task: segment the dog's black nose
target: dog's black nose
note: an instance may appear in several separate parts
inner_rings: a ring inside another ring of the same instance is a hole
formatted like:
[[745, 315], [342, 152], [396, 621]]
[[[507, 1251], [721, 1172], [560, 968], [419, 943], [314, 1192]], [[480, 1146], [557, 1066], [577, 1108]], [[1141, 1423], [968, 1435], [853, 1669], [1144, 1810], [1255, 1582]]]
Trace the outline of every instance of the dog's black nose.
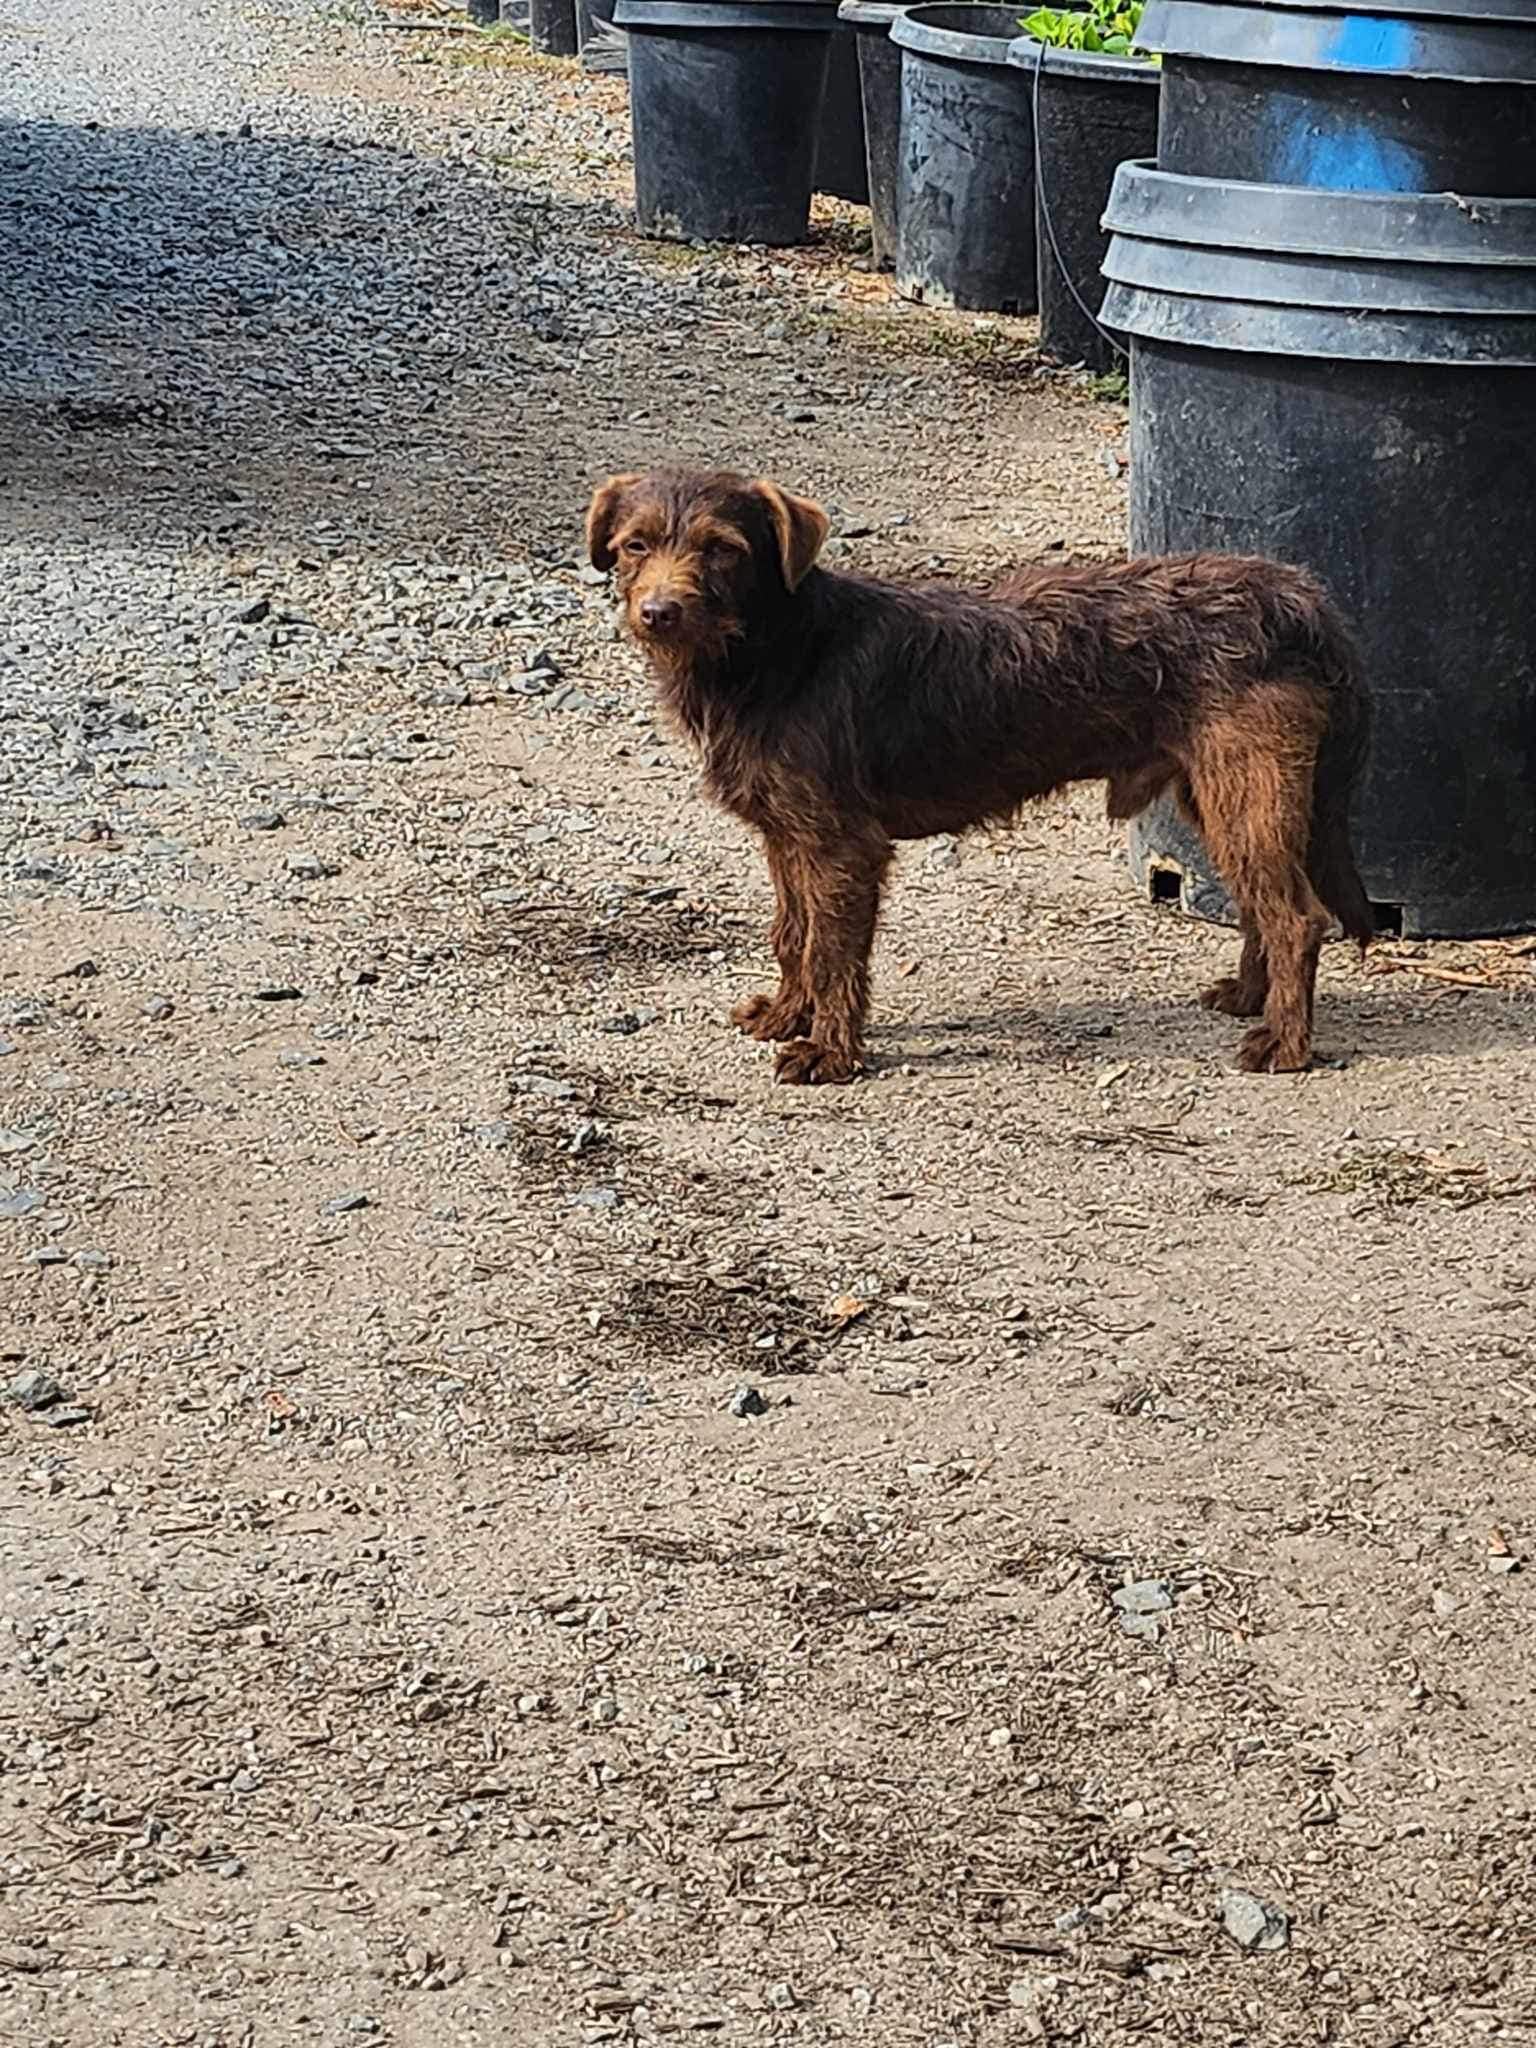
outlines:
[[681, 618], [681, 605], [674, 600], [663, 597], [644, 598], [639, 607], [639, 613], [642, 623], [648, 628], [658, 632], [665, 632], [675, 628]]

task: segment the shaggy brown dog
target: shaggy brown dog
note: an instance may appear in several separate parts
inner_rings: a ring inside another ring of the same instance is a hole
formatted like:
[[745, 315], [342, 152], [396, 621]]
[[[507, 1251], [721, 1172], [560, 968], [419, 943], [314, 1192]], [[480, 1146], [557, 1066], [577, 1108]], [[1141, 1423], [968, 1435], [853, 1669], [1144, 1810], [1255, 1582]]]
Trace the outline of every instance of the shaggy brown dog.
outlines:
[[778, 901], [772, 936], [781, 985], [737, 1004], [732, 1020], [758, 1039], [782, 1041], [775, 1072], [783, 1082], [848, 1081], [862, 1068], [870, 951], [893, 844], [1008, 818], [1024, 803], [1077, 780], [1106, 779], [1109, 817], [1124, 820], [1171, 787], [1201, 834], [1242, 915], [1239, 971], [1205, 993], [1208, 1008], [1261, 1020], [1245, 1035], [1239, 1061], [1250, 1070], [1297, 1070], [1309, 1063], [1316, 963], [1332, 915], [1363, 947], [1373, 923], [1350, 848], [1346, 815], [1367, 739], [1368, 707], [1348, 631], [1322, 589], [1306, 573], [1262, 559], [1207, 555], [1019, 571], [989, 595], [884, 582], [815, 567], [829, 524], [821, 507], [761, 479], [670, 469], [612, 478], [595, 492], [586, 523], [591, 562], [614, 570], [628, 628], [651, 660], [665, 709], [700, 749], [710, 794], [762, 835]]

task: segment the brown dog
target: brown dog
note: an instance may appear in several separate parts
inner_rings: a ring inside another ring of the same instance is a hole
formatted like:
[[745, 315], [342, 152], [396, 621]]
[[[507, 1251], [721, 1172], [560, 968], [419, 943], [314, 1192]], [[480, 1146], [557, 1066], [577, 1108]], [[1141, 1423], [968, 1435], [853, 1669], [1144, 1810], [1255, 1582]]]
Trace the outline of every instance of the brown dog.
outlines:
[[1022, 569], [989, 595], [889, 583], [815, 567], [829, 523], [820, 506], [760, 479], [671, 469], [610, 479], [593, 496], [586, 529], [592, 564], [614, 570], [628, 628], [652, 662], [664, 707], [701, 750], [709, 792], [763, 837], [778, 902], [771, 940], [782, 977], [777, 991], [740, 1002], [732, 1020], [758, 1039], [782, 1041], [775, 1070], [782, 1081], [848, 1081], [862, 1068], [870, 951], [893, 844], [1009, 818], [1023, 803], [1076, 780], [1106, 779], [1109, 817], [1124, 820], [1170, 787], [1203, 837], [1242, 915], [1239, 972], [1205, 993], [1207, 1007], [1260, 1021], [1245, 1035], [1239, 1061], [1250, 1070], [1297, 1070], [1308, 1065], [1317, 956], [1333, 916], [1363, 947], [1374, 926], [1348, 840], [1347, 811], [1368, 736], [1368, 705], [1347, 628], [1319, 585], [1303, 572], [1262, 559], [1199, 555], [1100, 566]]

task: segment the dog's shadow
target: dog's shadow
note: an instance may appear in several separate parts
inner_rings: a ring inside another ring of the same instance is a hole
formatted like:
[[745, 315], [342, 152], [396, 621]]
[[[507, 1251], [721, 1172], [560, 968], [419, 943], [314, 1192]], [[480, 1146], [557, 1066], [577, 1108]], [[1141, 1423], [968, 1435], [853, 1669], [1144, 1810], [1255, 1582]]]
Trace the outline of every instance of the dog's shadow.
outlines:
[[[1186, 999], [1134, 999], [1013, 1006], [967, 1014], [945, 1013], [875, 1024], [870, 1035], [879, 1064], [967, 1068], [996, 1055], [985, 1041], [1008, 1041], [1009, 1058], [1055, 1065], [1064, 1054], [1101, 1059], [1233, 1054], [1246, 1024], [1202, 1009], [1193, 995]], [[1530, 992], [1412, 986], [1405, 976], [1402, 993], [1319, 990], [1315, 1040], [1318, 1060], [1351, 1065], [1362, 1059], [1409, 1060], [1460, 1058], [1479, 1053], [1530, 1053], [1536, 1049], [1536, 989]]]

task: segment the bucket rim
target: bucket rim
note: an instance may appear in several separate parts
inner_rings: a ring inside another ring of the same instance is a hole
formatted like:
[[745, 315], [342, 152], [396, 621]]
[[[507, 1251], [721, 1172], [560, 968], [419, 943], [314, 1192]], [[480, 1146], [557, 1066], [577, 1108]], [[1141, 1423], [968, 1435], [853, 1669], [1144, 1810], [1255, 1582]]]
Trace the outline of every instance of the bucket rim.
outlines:
[[[904, 8], [891, 23], [890, 33], [892, 41], [916, 54], [961, 62], [1007, 67], [1009, 45], [1018, 38], [1021, 13], [1016, 7], [987, 4], [987, 0], [927, 0], [927, 4]], [[999, 24], [997, 32], [961, 25], [966, 17], [995, 19]]]
[[1150, 58], [1063, 49], [1044, 45], [1026, 34], [1016, 38], [1009, 46], [1006, 62], [1031, 73], [1040, 71], [1044, 78], [1082, 80], [1097, 84], [1110, 84], [1157, 89], [1161, 70]]
[[1435, 79], [1453, 83], [1536, 84], [1536, 38], [1530, 18], [1447, 12], [1408, 14], [1400, 10], [1389, 16], [1290, 0], [1278, 7], [1267, 0], [1149, 0], [1137, 34], [1147, 48], [1179, 61], [1338, 73], [1346, 75]]
[[1211, 248], [1419, 265], [1473, 265], [1491, 268], [1536, 266], [1536, 199], [1482, 198], [1449, 193], [1385, 193], [1215, 179], [1160, 169], [1154, 160], [1130, 160], [1118, 166], [1101, 223], [1109, 233]]

